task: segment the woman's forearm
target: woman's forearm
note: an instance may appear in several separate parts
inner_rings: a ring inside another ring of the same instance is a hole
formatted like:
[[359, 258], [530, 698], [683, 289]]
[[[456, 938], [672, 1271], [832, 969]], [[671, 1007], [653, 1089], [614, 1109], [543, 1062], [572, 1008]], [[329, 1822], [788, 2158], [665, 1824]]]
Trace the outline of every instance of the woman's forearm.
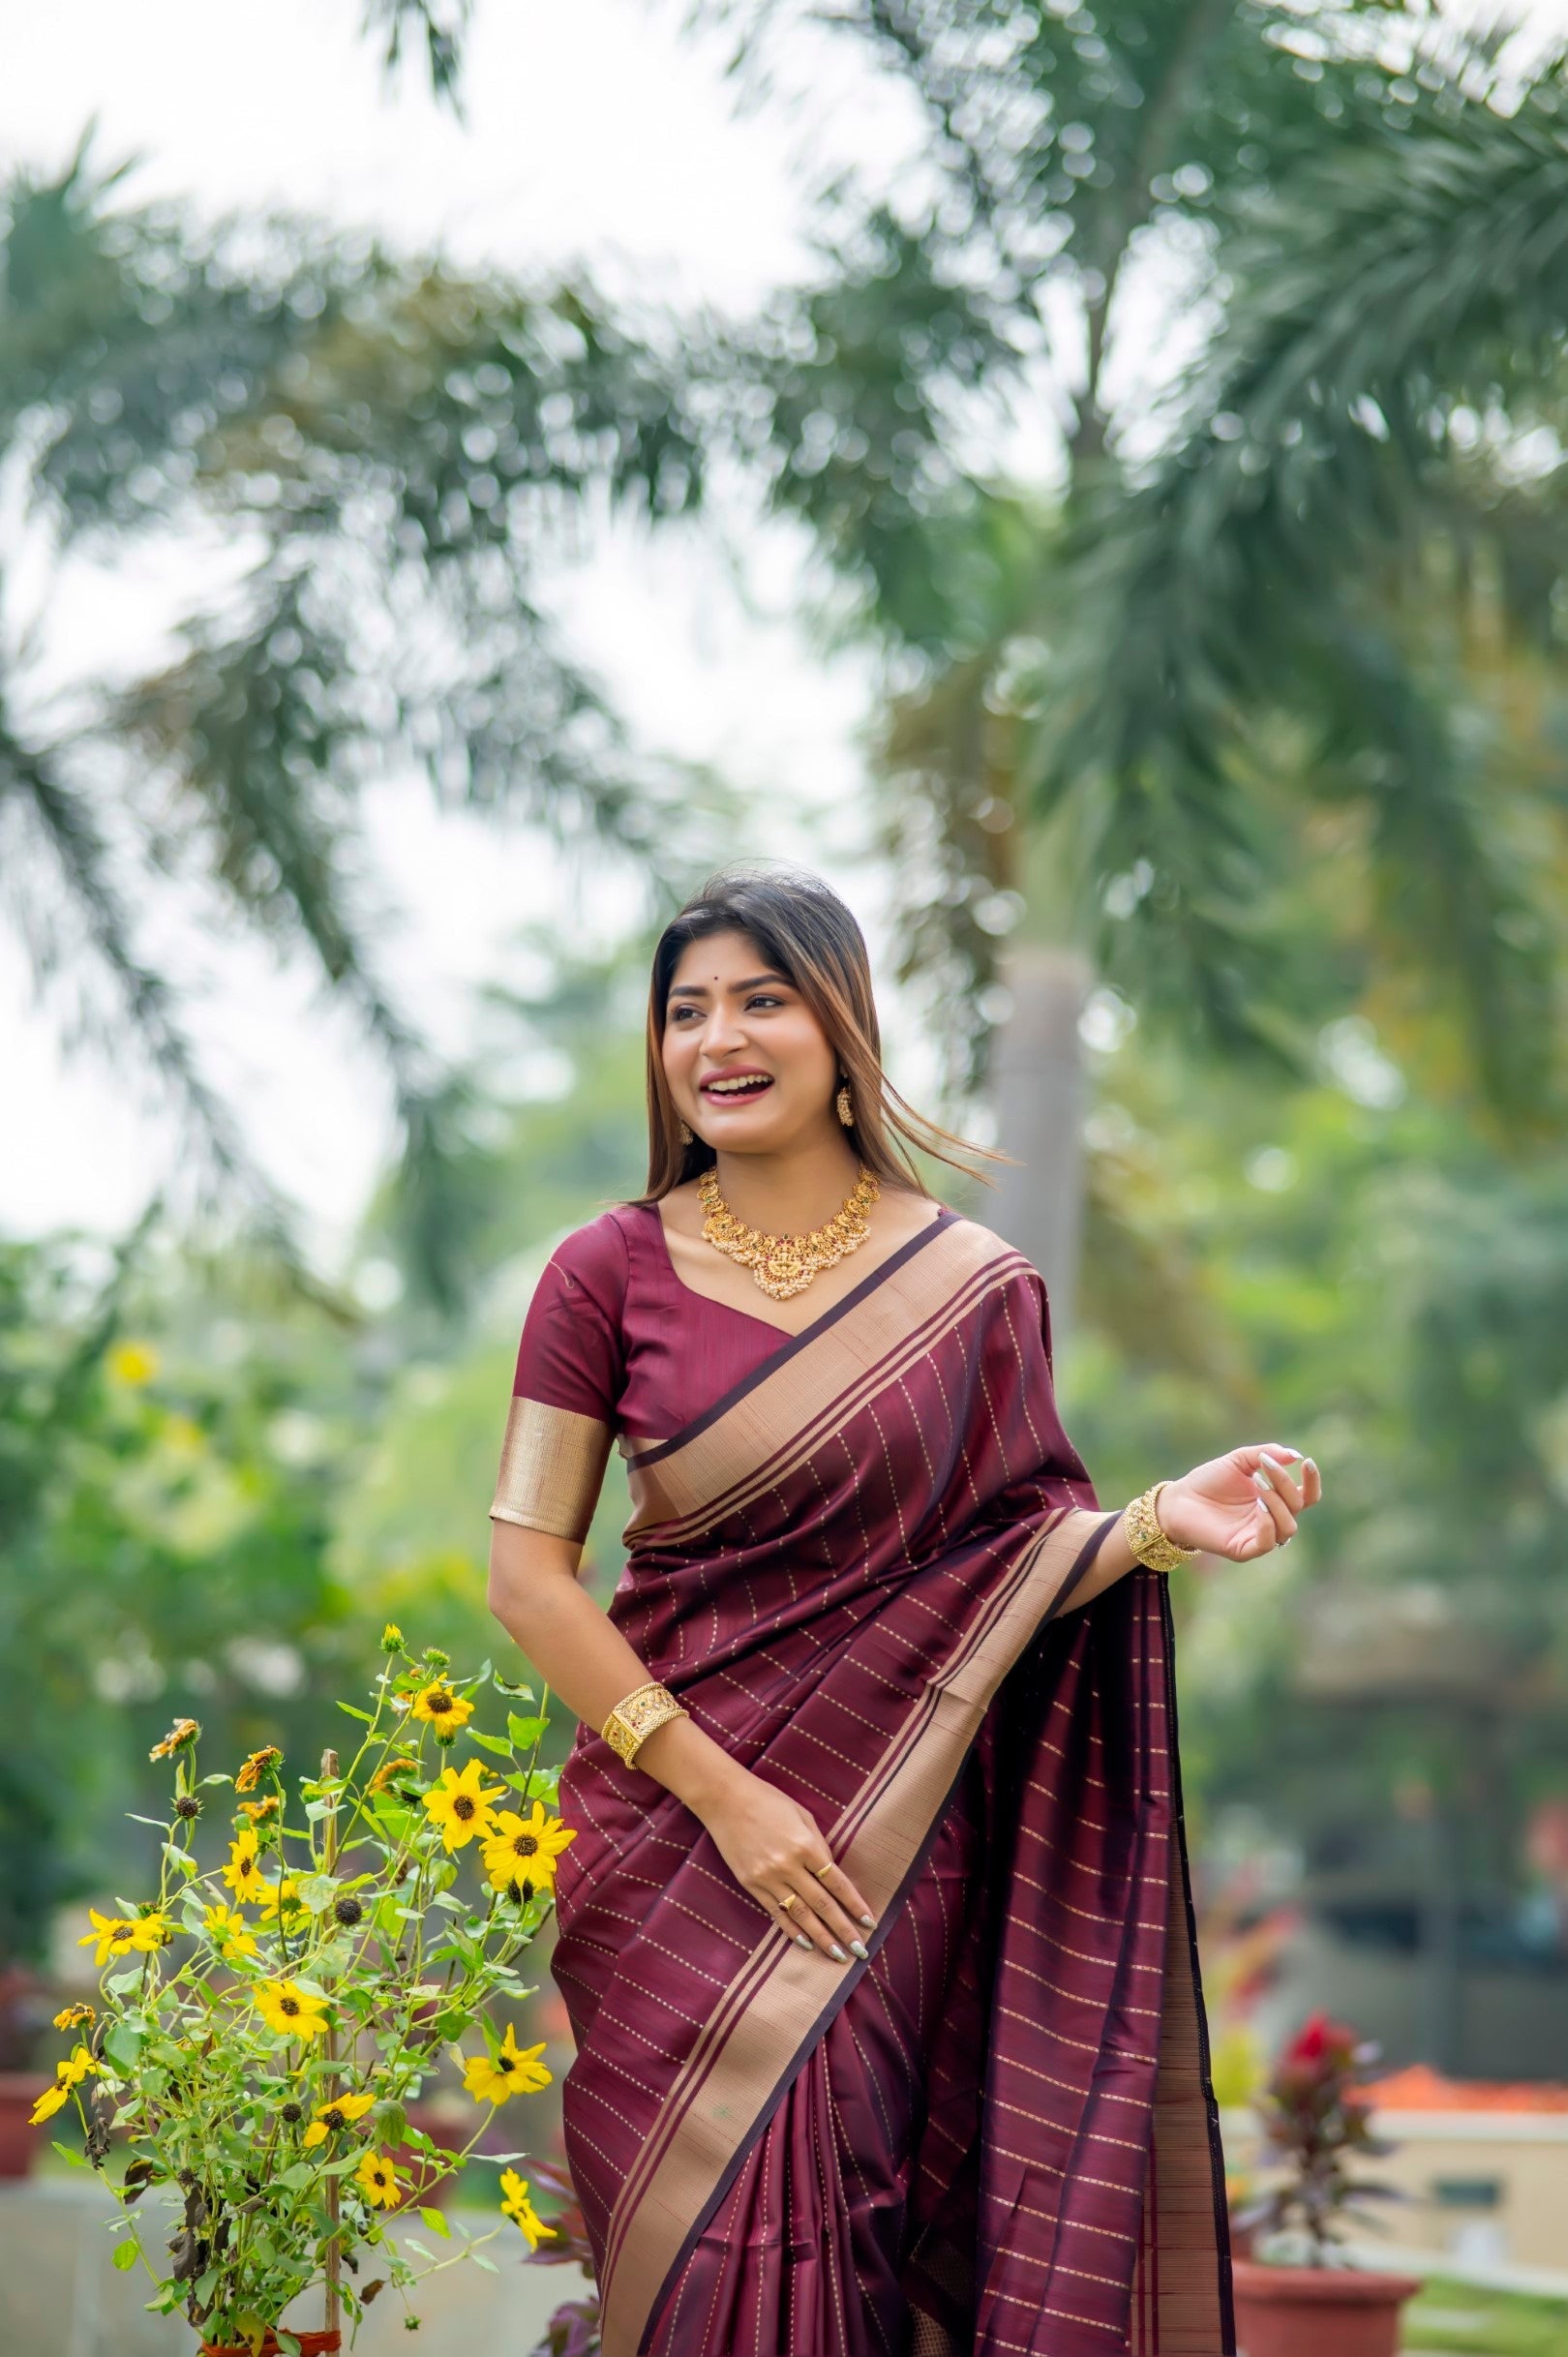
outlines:
[[1135, 1561], [1127, 1535], [1124, 1509], [1104, 1536], [1085, 1576], [1073, 1589], [1063, 1609], [1070, 1612], [1088, 1604], [1132, 1569]]
[[[615, 1706], [650, 1676], [629, 1644], [575, 1575], [580, 1549], [572, 1543], [513, 1525], [497, 1524], [492, 1545], [489, 1600], [491, 1611], [557, 1695], [597, 1734]], [[647, 1737], [637, 1750], [635, 1766], [654, 1777], [699, 1815], [743, 1768], [687, 1715], [672, 1720]]]

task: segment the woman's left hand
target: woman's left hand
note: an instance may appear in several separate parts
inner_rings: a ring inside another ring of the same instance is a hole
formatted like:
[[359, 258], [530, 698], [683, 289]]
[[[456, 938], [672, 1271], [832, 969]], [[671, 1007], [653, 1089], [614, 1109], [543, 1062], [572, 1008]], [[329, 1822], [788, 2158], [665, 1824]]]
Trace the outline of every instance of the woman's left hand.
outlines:
[[1295, 1534], [1299, 1516], [1321, 1497], [1321, 1477], [1314, 1463], [1284, 1443], [1245, 1445], [1202, 1464], [1161, 1489], [1157, 1510], [1161, 1526], [1175, 1543], [1240, 1561], [1251, 1560], [1286, 1543]]

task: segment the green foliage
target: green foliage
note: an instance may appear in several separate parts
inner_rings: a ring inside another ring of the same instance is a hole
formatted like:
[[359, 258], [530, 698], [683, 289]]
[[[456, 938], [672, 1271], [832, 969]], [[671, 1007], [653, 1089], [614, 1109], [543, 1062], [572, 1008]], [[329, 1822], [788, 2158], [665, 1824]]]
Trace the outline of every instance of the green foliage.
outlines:
[[1432, 2277], [1403, 2312], [1409, 2334], [1424, 2349], [1456, 2353], [1456, 2357], [1554, 2357], [1568, 2335], [1568, 2305], [1558, 2301], [1499, 2293], [1460, 2280]]
[[30, 941], [81, 937], [113, 985], [112, 1004], [194, 1118], [205, 1151], [276, 1242], [287, 1226], [192, 1053], [172, 989], [140, 950], [135, 909], [148, 878], [168, 867], [196, 878], [243, 926], [307, 952], [355, 1011], [389, 1064], [407, 1141], [410, 1183], [430, 1199], [420, 1231], [438, 1286], [453, 1093], [378, 965], [353, 908], [363, 786], [398, 769], [423, 771], [437, 799], [542, 829], [562, 846], [619, 854], [653, 895], [668, 895], [717, 856], [722, 797], [713, 780], [636, 752], [595, 683], [563, 651], [533, 592], [536, 565], [591, 507], [674, 517], [702, 498], [707, 434], [687, 396], [688, 362], [664, 322], [615, 317], [588, 284], [538, 288], [457, 272], [285, 220], [206, 229], [170, 208], [131, 208], [82, 153], [57, 181], [15, 178], [0, 204], [0, 440], [57, 550], [124, 548], [147, 533], [217, 534], [247, 554], [240, 592], [187, 619], [178, 655], [55, 737], [23, 714], [16, 682], [0, 670], [0, 807], [36, 908]]

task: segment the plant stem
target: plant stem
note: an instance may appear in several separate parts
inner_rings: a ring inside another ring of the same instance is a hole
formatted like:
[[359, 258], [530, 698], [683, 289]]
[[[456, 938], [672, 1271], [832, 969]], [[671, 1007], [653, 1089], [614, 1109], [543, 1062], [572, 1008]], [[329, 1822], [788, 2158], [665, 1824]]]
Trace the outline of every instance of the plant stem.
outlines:
[[[326, 2205], [330, 2225], [325, 2263], [325, 2330], [331, 2335], [339, 2330], [341, 2253], [339, 2236], [341, 2206], [341, 2178], [335, 2174], [326, 2179]], [[335, 1789], [329, 1796], [323, 1823], [323, 1870], [329, 1875], [335, 1874], [338, 1858], [338, 1800]], [[330, 1748], [322, 1753], [321, 1768], [322, 1778], [338, 1777], [338, 1754]], [[337, 2030], [335, 2025], [327, 2031], [326, 2049], [328, 2060], [337, 2061]], [[330, 2100], [339, 2091], [336, 2071], [328, 2073], [324, 2082], [326, 2098]]]

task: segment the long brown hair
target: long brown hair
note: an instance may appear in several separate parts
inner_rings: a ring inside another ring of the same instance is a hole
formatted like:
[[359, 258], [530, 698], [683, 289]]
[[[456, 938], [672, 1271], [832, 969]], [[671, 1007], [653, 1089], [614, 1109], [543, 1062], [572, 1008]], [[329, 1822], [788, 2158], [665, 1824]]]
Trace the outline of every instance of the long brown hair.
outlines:
[[636, 1201], [648, 1206], [715, 1163], [715, 1150], [699, 1136], [682, 1145], [679, 1115], [666, 1083], [662, 1054], [669, 993], [679, 959], [688, 943], [732, 929], [748, 937], [769, 963], [799, 991], [833, 1048], [851, 1092], [855, 1122], [844, 1133], [850, 1147], [880, 1179], [930, 1195], [913, 1155], [916, 1148], [992, 1185], [971, 1157], [1004, 1162], [1011, 1158], [964, 1139], [918, 1112], [897, 1091], [883, 1070], [880, 1033], [865, 939], [851, 910], [823, 879], [805, 869], [751, 864], [727, 866], [709, 879], [664, 928], [654, 948], [647, 1023], [647, 1085], [649, 1141], [648, 1189]]

